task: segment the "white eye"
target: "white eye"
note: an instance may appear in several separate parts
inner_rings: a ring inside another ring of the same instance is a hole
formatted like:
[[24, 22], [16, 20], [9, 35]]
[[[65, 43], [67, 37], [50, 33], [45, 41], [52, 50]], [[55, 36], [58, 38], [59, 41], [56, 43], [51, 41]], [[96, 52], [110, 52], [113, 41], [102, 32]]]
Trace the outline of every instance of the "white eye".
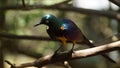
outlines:
[[49, 26], [47, 26], [46, 29], [49, 30]]

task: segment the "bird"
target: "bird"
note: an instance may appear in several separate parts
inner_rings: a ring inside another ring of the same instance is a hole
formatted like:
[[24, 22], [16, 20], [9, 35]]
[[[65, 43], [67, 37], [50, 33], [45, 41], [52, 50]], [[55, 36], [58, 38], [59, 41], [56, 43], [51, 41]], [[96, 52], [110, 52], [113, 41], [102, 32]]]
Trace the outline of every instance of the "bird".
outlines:
[[[79, 28], [72, 20], [65, 18], [58, 18], [51, 14], [47, 14], [43, 16], [40, 22], [34, 25], [34, 27], [35, 27], [42, 24], [47, 26], [47, 30], [46, 28], [48, 34], [52, 39], [59, 40], [63, 43], [62, 44], [55, 52], [55, 55], [59, 50], [60, 48], [61, 50], [61, 47], [65, 46], [67, 42], [68, 41], [69, 41], [73, 43], [72, 47], [70, 51], [72, 53], [73, 52], [74, 54], [74, 50], [73, 50], [76, 43], [78, 42], [83, 43], [89, 46], [90, 47], [95, 47], [95, 45], [88, 40]], [[103, 57], [114, 63], [117, 63], [115, 61], [105, 54], [101, 54]]]

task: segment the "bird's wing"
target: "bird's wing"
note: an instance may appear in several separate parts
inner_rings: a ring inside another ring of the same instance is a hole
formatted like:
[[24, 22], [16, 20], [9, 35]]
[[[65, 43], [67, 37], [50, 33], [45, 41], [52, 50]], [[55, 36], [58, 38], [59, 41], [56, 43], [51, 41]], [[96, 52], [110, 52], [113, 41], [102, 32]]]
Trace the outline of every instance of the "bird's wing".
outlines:
[[[71, 28], [78, 29], [77, 25], [71, 20], [69, 19], [61, 19], [62, 21], [62, 25], [65, 25], [66, 29], [68, 26], [68, 28], [72, 27]], [[76, 28], [74, 28], [74, 27], [75, 27]]]
[[81, 31], [74, 22], [68, 19], [60, 19], [62, 20], [62, 24], [60, 29], [63, 30], [64, 35], [67, 39], [69, 41], [81, 41], [83, 39], [82, 36], [82, 35]]

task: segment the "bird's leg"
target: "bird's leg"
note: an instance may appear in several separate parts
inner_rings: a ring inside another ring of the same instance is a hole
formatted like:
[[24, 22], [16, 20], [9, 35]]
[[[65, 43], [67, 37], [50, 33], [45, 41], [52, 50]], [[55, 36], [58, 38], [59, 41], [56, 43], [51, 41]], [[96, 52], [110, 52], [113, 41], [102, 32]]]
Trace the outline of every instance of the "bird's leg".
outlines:
[[54, 54], [58, 54], [58, 52], [62, 47], [61, 45], [54, 53]]
[[60, 53], [58, 53], [59, 51], [62, 47], [61, 45], [54, 53], [52, 57], [53, 59], [51, 60], [54, 60], [54, 58], [58, 57]]
[[58, 39], [62, 42], [62, 45], [56, 50], [54, 54], [58, 54], [58, 52], [62, 47], [63, 46], [67, 45], [66, 44], [67, 39], [63, 36], [61, 37], [55, 37]]
[[74, 46], [76, 42], [74, 40], [73, 43], [72, 47], [70, 51], [70, 53], [73, 53], [74, 51]]
[[74, 53], [74, 47], [75, 43], [74, 41], [71, 49], [68, 53], [68, 58], [71, 58], [72, 57], [72, 53]]

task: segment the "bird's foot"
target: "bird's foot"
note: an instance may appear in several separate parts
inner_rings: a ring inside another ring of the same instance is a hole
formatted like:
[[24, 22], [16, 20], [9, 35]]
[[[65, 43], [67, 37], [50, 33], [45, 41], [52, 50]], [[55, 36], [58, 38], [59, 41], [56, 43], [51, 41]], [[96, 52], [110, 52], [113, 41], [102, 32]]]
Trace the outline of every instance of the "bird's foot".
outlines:
[[74, 50], [72, 49], [68, 52], [70, 53], [74, 53]]
[[68, 52], [72, 54], [73, 52], [74, 54], [74, 48], [75, 42], [74, 42], [72, 47], [70, 51]]
[[69, 57], [73, 56], [72, 55], [73, 52], [74, 54], [74, 50], [70, 50], [68, 53]]
[[59, 54], [59, 52], [57, 51], [55, 51], [53, 55], [54, 56], [60, 55]]

